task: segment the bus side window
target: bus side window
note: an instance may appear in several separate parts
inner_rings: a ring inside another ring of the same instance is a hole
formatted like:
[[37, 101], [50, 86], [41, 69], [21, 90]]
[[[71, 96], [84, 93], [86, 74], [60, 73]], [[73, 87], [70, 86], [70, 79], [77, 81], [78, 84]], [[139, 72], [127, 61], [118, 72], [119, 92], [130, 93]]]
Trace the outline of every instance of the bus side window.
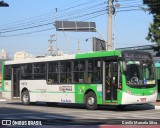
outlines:
[[5, 79], [6, 80], [11, 80], [11, 66], [5, 66], [5, 71], [4, 69], [5, 74], [4, 72], [5, 76], [4, 75]]
[[85, 78], [86, 80], [86, 75], [85, 77], [86, 73], [85, 74], [86, 66], [86, 61], [84, 60], [77, 60], [73, 62], [75, 63], [74, 64], [73, 79], [74, 83], [84, 83], [86, 82]]
[[32, 74], [33, 76], [32, 69], [32, 64], [28, 64], [26, 65], [22, 65], [20, 71], [21, 69], [21, 79], [33, 79]]
[[57, 84], [58, 82], [58, 77], [59, 79], [58, 74], [58, 62], [49, 62], [48, 65], [48, 75], [47, 73], [48, 77], [47, 82], [49, 84]]
[[88, 74], [87, 79], [87, 83], [100, 83], [101, 81], [101, 66], [100, 68], [101, 64], [101, 61], [99, 59], [96, 59], [92, 60], [88, 60], [88, 69], [87, 72], [88, 72], [87, 76]]
[[21, 68], [21, 78], [24, 79], [27, 77], [27, 65], [22, 65]]
[[34, 74], [32, 75], [34, 75], [34, 79], [45, 79], [45, 63], [34, 63], [33, 66], [34, 70]]
[[71, 74], [71, 65], [72, 65], [71, 61], [63, 61], [61, 62], [60, 63], [60, 68], [61, 66], [60, 70], [61, 68], [60, 73], [60, 83], [67, 84], [68, 84], [72, 83]]

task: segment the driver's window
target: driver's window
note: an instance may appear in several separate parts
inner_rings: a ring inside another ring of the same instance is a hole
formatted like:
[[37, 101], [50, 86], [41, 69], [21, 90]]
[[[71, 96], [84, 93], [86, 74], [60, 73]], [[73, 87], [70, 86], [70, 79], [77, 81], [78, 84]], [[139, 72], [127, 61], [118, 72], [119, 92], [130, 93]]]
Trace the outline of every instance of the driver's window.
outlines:
[[139, 84], [139, 80], [142, 79], [142, 71], [140, 63], [137, 61], [129, 61], [127, 64], [127, 69], [126, 76], [128, 85], [129, 84]]

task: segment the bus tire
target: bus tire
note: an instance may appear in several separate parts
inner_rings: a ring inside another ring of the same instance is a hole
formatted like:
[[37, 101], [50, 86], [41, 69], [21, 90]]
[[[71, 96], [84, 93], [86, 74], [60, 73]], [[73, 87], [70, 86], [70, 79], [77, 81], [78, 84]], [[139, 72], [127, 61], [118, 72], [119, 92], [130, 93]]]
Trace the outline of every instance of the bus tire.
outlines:
[[30, 103], [30, 99], [29, 92], [30, 91], [26, 90], [22, 92], [21, 99], [23, 104], [25, 105], [29, 105]]
[[94, 92], [91, 91], [89, 92], [85, 95], [85, 104], [87, 109], [90, 110], [96, 110], [98, 106], [97, 105], [97, 100], [96, 96]]

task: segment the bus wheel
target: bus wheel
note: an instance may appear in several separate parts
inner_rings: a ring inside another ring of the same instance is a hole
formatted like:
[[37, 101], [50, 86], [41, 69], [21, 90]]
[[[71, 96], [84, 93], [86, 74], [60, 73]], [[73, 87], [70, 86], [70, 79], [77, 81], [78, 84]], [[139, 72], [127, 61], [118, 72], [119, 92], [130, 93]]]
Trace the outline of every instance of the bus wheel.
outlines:
[[29, 105], [30, 103], [30, 98], [28, 90], [26, 90], [22, 92], [21, 99], [23, 104], [25, 105]]
[[92, 92], [88, 92], [85, 96], [85, 102], [86, 108], [90, 110], [94, 110], [97, 109], [97, 101], [95, 93], [91, 91]]

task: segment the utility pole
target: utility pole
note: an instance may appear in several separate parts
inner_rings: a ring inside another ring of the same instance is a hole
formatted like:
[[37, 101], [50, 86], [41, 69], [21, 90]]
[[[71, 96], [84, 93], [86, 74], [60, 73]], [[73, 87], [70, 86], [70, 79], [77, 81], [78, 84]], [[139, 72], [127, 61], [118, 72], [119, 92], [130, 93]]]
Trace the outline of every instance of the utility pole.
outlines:
[[[56, 30], [56, 57], [58, 54], [58, 34]], [[59, 9], [55, 8], [56, 14], [56, 18], [57, 16], [58, 10]]]
[[48, 40], [50, 44], [48, 50], [50, 53], [50, 55], [54, 55], [53, 54], [54, 49], [52, 45], [53, 41], [56, 41], [51, 38], [54, 38], [52, 37], [56, 35], [51, 35], [50, 35], [50, 39]]
[[58, 39], [57, 34], [57, 30], [56, 32], [56, 57], [58, 54], [58, 40], [57, 42]]
[[80, 53], [80, 41], [78, 41], [78, 53]]
[[[113, 49], [115, 50], [116, 36], [116, 9], [119, 8], [120, 8], [120, 4], [118, 3], [116, 4], [115, 4], [113, 8], [114, 22], [114, 31], [113, 44]], [[117, 2], [117, 1], [116, 0], [116, 2]]]
[[107, 39], [106, 50], [110, 50], [111, 49], [112, 35], [112, 13], [113, 1], [115, 0], [108, 0], [108, 33], [107, 37], [109, 37]]

